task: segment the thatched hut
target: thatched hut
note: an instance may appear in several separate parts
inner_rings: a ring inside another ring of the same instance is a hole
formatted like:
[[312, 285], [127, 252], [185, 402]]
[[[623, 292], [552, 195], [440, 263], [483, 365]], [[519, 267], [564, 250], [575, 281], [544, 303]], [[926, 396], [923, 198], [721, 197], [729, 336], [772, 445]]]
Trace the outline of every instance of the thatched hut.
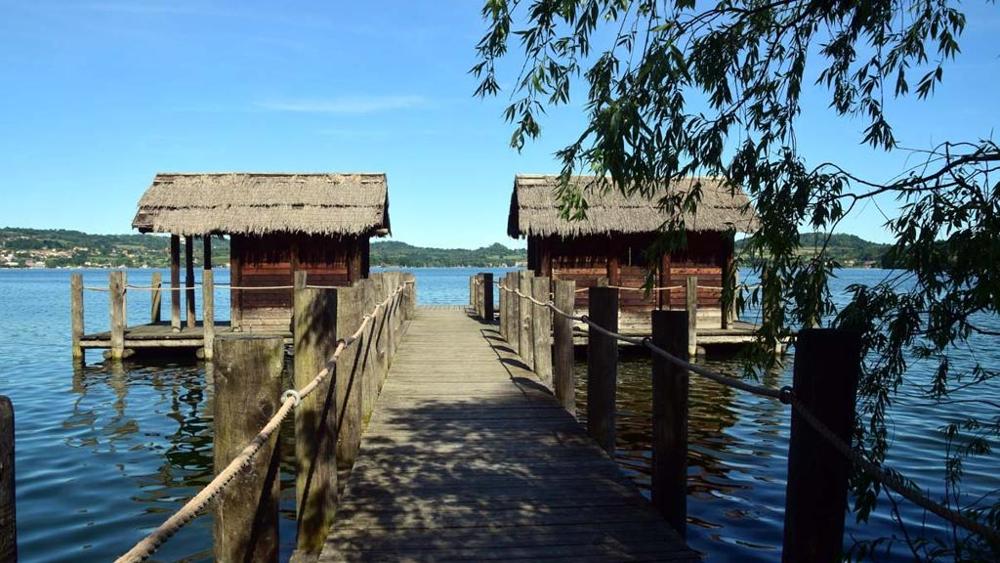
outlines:
[[[388, 196], [386, 175], [381, 173], [338, 174], [334, 173], [293, 174], [255, 173], [200, 173], [196, 174], [158, 174], [139, 202], [133, 226], [142, 232], [171, 233], [172, 288], [179, 285], [179, 236], [185, 237], [188, 279], [192, 276], [192, 239], [200, 236], [205, 242], [205, 268], [211, 268], [211, 235], [228, 235], [230, 240], [231, 285], [242, 287], [291, 286], [294, 270], [308, 271], [310, 283], [322, 285], [349, 285], [356, 280], [367, 277], [369, 269], [369, 237], [389, 234]], [[234, 324], [244, 327], [289, 327], [293, 292], [287, 289], [263, 290], [234, 290], [231, 294]]]
[[[558, 175], [518, 175], [515, 179], [508, 220], [508, 233], [512, 238], [526, 237], [528, 245], [528, 267], [538, 275], [575, 280], [580, 288], [605, 283], [614, 286], [636, 288], [642, 286], [649, 266], [644, 255], [668, 218], [655, 202], [639, 196], [626, 197], [618, 190], [587, 189], [597, 184], [594, 177], [578, 176], [571, 180], [585, 192], [588, 205], [585, 220], [569, 220], [561, 217], [556, 194]], [[748, 199], [742, 191], [732, 194], [729, 188], [714, 179], [699, 178], [673, 185], [672, 189], [687, 190], [693, 182], [700, 182], [702, 198], [696, 212], [685, 217], [687, 248], [662, 257], [659, 287], [684, 286], [688, 276], [697, 276], [699, 287], [720, 288], [733, 263], [735, 231], [748, 232], [755, 228], [757, 218], [747, 207]], [[655, 291], [648, 298], [642, 291], [622, 291], [620, 295], [621, 327], [627, 331], [634, 324], [648, 327], [649, 311], [654, 308], [684, 307], [685, 295], [682, 291]], [[707, 322], [721, 316], [721, 290], [706, 289], [698, 294], [699, 319]], [[586, 292], [579, 292], [576, 307], [586, 308]]]

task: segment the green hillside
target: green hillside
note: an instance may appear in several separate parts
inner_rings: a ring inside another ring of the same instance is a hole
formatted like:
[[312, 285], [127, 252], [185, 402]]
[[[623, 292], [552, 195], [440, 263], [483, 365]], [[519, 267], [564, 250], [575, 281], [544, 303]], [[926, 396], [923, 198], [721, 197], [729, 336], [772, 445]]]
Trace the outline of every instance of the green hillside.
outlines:
[[[0, 267], [168, 267], [169, 237], [147, 234], [111, 235], [97, 235], [69, 230], [10, 228], [0, 228]], [[371, 245], [371, 266], [424, 267], [454, 267], [461, 266], [484, 267], [511, 266], [526, 261], [526, 250], [512, 249], [498, 243], [476, 249], [419, 247], [398, 241], [374, 240]], [[830, 256], [846, 267], [857, 267], [889, 265], [890, 261], [886, 256], [890, 245], [868, 242], [854, 235], [838, 234], [832, 236], [828, 249]], [[229, 251], [227, 239], [214, 239], [213, 248], [218, 265], [226, 265]], [[816, 233], [801, 234], [805, 254], [822, 243], [824, 234]], [[201, 251], [195, 252], [195, 262], [199, 263]], [[737, 241], [737, 251], [743, 247], [743, 242]]]

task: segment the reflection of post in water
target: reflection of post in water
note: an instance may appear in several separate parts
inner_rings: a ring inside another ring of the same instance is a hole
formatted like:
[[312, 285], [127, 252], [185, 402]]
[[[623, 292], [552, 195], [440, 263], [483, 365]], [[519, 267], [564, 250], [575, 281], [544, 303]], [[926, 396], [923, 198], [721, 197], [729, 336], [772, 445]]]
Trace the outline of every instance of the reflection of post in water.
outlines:
[[128, 388], [126, 370], [122, 361], [117, 361], [110, 360], [105, 362], [110, 374], [108, 385], [113, 390], [116, 398], [113, 406], [114, 410], [118, 417], [124, 417], [127, 404], [126, 400], [128, 392]]

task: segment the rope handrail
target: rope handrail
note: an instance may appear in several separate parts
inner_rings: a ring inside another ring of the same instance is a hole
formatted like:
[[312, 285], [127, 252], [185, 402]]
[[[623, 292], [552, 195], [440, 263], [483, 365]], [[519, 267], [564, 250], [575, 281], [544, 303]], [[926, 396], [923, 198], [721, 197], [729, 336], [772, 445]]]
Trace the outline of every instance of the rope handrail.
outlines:
[[166, 541], [190, 521], [221, 492], [226, 488], [236, 475], [247, 468], [261, 448], [292, 410], [299, 405], [302, 399], [308, 397], [335, 369], [335, 363], [339, 356], [362, 335], [367, 326], [380, 310], [398, 298], [406, 284], [400, 284], [392, 294], [375, 306], [370, 314], [364, 316], [357, 330], [351, 335], [339, 340], [334, 351], [323, 369], [319, 371], [309, 383], [300, 389], [286, 391], [281, 397], [281, 405], [272, 417], [242, 451], [197, 494], [152, 532], [133, 546], [127, 553], [116, 559], [116, 563], [130, 563], [147, 559]]
[[583, 322], [591, 329], [618, 340], [641, 345], [675, 365], [681, 368], [721, 384], [773, 399], [792, 406], [814, 430], [827, 440], [837, 451], [859, 467], [871, 477], [910, 501], [944, 519], [969, 531], [979, 534], [995, 544], [1000, 544], [1000, 531], [993, 529], [933, 500], [925, 493], [918, 490], [896, 472], [891, 472], [863, 457], [811, 413], [796, 396], [792, 387], [788, 386], [778, 389], [749, 383], [690, 363], [673, 355], [653, 344], [651, 338], [629, 337], [609, 330], [588, 319], [586, 315], [577, 316], [558, 309], [552, 301], [542, 302], [520, 292], [501, 285], [501, 290], [513, 293], [538, 305], [546, 307], [567, 318]]

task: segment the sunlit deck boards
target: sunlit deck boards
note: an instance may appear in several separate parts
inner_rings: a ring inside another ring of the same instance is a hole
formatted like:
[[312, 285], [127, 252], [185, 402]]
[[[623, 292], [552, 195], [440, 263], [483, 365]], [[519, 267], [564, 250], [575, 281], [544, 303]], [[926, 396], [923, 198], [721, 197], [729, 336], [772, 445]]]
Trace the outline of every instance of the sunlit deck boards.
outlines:
[[596, 560], [697, 560], [697, 556], [649, 505], [613, 462], [507, 349], [494, 331], [454, 309], [419, 309], [399, 349], [363, 439], [361, 453], [346, 486], [337, 516], [320, 561], [539, 559]]

